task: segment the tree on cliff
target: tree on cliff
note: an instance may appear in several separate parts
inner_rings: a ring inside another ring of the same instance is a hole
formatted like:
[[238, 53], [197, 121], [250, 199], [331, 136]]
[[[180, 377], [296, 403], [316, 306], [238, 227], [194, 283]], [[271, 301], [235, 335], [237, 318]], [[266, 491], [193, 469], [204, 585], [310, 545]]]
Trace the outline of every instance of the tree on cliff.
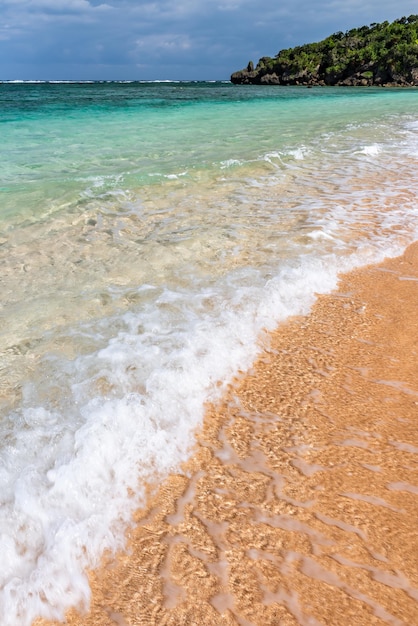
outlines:
[[275, 57], [262, 57], [255, 68], [250, 60], [247, 68], [231, 74], [232, 83], [249, 84], [312, 85], [418, 85], [418, 15], [412, 15], [390, 22], [376, 23], [344, 32], [336, 32], [320, 42], [307, 44], [280, 51]]

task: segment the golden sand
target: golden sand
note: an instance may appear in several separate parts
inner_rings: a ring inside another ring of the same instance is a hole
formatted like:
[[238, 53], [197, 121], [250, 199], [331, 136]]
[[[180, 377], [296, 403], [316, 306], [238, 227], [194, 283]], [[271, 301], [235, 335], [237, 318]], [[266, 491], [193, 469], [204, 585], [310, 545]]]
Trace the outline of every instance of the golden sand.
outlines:
[[129, 551], [90, 576], [93, 595], [89, 614], [81, 615], [72, 610], [68, 616], [69, 625], [248, 626], [320, 626], [418, 625], [418, 244], [412, 245], [402, 257], [343, 276], [337, 293], [319, 297], [309, 316], [291, 320], [271, 336], [271, 344], [252, 369], [232, 386], [218, 407], [209, 407], [194, 456], [181, 474], [170, 476], [150, 499], [148, 510], [137, 512], [137, 526], [129, 534]]

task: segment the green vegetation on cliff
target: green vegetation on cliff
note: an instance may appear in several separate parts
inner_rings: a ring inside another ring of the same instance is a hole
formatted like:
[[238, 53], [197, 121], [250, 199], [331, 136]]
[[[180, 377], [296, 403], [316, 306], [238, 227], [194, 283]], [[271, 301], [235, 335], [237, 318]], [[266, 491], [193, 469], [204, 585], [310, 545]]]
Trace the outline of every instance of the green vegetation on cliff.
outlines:
[[250, 60], [246, 69], [233, 73], [230, 80], [234, 83], [249, 84], [312, 85], [418, 85], [418, 15], [412, 15], [391, 22], [374, 23], [344, 32], [338, 32], [317, 43], [311, 43], [280, 51], [274, 58], [262, 57], [255, 68]]

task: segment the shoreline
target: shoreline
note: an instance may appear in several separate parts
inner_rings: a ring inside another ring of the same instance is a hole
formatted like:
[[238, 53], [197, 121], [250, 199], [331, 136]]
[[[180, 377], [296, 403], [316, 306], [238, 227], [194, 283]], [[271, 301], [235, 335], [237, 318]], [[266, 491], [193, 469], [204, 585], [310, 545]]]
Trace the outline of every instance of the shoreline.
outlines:
[[[401, 256], [342, 275], [336, 292], [319, 296], [309, 315], [288, 320], [272, 333], [270, 348], [259, 356], [252, 369], [231, 385], [220, 404], [208, 407], [194, 455], [184, 467], [184, 473], [171, 475], [151, 497], [146, 511], [137, 511], [135, 527], [128, 533], [128, 554], [121, 554], [90, 575], [92, 598], [89, 614], [80, 615], [73, 609], [66, 616], [70, 626], [137, 625], [289, 626], [354, 624], [361, 626], [392, 624], [399, 626], [418, 623], [418, 573], [416, 568], [418, 503], [418, 435], [415, 428], [418, 411], [418, 241]], [[37, 626], [51, 622], [36, 620]]]

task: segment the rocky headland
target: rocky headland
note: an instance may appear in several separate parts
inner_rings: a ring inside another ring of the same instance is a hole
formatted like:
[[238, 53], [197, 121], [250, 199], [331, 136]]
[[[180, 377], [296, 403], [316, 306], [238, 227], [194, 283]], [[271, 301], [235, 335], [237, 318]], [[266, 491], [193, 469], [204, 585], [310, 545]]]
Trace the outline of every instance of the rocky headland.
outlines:
[[284, 85], [304, 85], [308, 86], [325, 85], [358, 86], [418, 86], [418, 14], [398, 19], [393, 22], [374, 23], [347, 31], [334, 33], [322, 41], [282, 50], [274, 57], [262, 57], [255, 67], [251, 60], [247, 67], [231, 74], [231, 82], [237, 84]]

